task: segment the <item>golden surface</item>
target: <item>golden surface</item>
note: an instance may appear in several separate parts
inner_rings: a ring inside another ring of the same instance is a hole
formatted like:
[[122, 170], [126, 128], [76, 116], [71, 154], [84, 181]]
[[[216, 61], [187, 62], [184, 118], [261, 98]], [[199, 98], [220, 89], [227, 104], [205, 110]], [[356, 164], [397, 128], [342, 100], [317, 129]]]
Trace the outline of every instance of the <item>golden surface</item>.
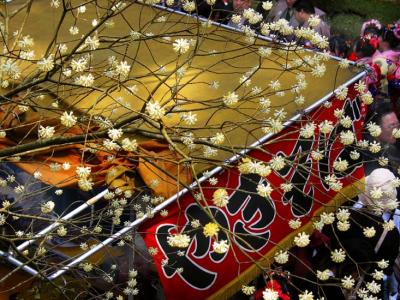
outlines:
[[[225, 145], [248, 145], [264, 135], [259, 128], [269, 115], [260, 112], [259, 101], [261, 96], [270, 98], [272, 105], [271, 110], [283, 108], [287, 111], [287, 119], [300, 109], [293, 102], [296, 95], [290, 91], [299, 70], [286, 70], [286, 64], [300, 57], [304, 59], [313, 56], [313, 52], [302, 51], [302, 53], [276, 49], [284, 47], [258, 39], [252, 45], [246, 42], [243, 34], [213, 25], [207, 28], [198, 24], [198, 19], [139, 4], [131, 4], [123, 13], [112, 18], [115, 25], [111, 28], [102, 28], [98, 33], [101, 44], [100, 48], [92, 52], [92, 66], [91, 73], [96, 76], [96, 91], [83, 88], [77, 89], [69, 85], [74, 79], [64, 79], [58, 71], [52, 78], [61, 83], [46, 86], [71, 106], [89, 114], [99, 113], [114, 120], [140, 113], [145, 103], [152, 99], [159, 101], [168, 109], [175, 108], [162, 120], [175, 136], [180, 136], [188, 127], [199, 137], [208, 137], [219, 131], [224, 132], [227, 138]], [[60, 9], [52, 9], [47, 0], [35, 0], [23, 31], [34, 38], [36, 57], [41, 58], [48, 48], [53, 54], [55, 46], [51, 42], [60, 21]], [[308, 87], [301, 93], [307, 99], [303, 107], [307, 107], [353, 77], [358, 70], [339, 69], [337, 61], [329, 60], [326, 64], [327, 70], [325, 75], [321, 78], [312, 77], [309, 70], [304, 72]], [[59, 33], [56, 38], [56, 44], [67, 43], [70, 52], [82, 36], [92, 29], [91, 20], [96, 18], [94, 7], [87, 4], [87, 11], [77, 19], [76, 24], [80, 30], [78, 35], [72, 36], [67, 30], [76, 22], [69, 11], [61, 23]], [[125, 60], [132, 66], [129, 78], [124, 86], [136, 85], [139, 89], [135, 96], [129, 94], [122, 86], [115, 88], [115, 82], [104, 76], [104, 70], [110, 55], [120, 60]], [[178, 38], [194, 39], [195, 45], [191, 46], [191, 51], [178, 57], [172, 48], [172, 42]], [[195, 126], [187, 126], [180, 121], [179, 111], [194, 111], [198, 112], [198, 121]], [[229, 108], [221, 104], [222, 97], [235, 89], [242, 99], [235, 107]], [[251, 78], [251, 83], [249, 87], [240, 86], [239, 78], [254, 67], [258, 68]], [[268, 85], [273, 79], [281, 82], [284, 95], [279, 97], [272, 92]], [[257, 53], [259, 46], [271, 46], [274, 50], [271, 56], [262, 60]], [[177, 85], [176, 69], [184, 65], [188, 70]], [[144, 34], [140, 40], [133, 40], [130, 36], [130, 31], [139, 31]], [[23, 14], [10, 22], [10, 28], [15, 28], [21, 23]], [[262, 95], [253, 96], [250, 92], [254, 85], [262, 89]], [[141, 122], [134, 125], [156, 132], [159, 130]], [[9, 7], [10, 12], [19, 5], [21, 1], [13, 1]], [[212, 89], [208, 84], [213, 81], [218, 81], [220, 88]], [[231, 153], [219, 154], [218, 159], [230, 157]], [[154, 22], [161, 16], [165, 16], [166, 22]], [[115, 41], [118, 36], [118, 44], [110, 48], [110, 42]], [[84, 49], [82, 54], [76, 54], [78, 58], [87, 54]], [[25, 71], [33, 70], [34, 66], [30, 65]], [[100, 16], [106, 11], [96, 10]], [[178, 94], [172, 94], [178, 85]], [[73, 1], [74, 7], [79, 2]]]

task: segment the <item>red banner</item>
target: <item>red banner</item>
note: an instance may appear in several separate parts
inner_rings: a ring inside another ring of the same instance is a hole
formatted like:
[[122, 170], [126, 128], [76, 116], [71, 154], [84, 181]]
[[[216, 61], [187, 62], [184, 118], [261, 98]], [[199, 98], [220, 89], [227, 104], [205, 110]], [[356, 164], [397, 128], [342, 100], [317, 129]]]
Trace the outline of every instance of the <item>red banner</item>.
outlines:
[[[262, 146], [262, 150], [248, 152], [248, 156], [268, 163], [273, 156], [279, 155], [289, 162], [283, 169], [273, 172], [265, 178], [255, 174], [242, 175], [235, 165], [217, 174], [218, 184], [214, 187], [206, 181], [200, 186], [208, 205], [199, 200], [195, 201], [192, 195], [200, 192], [199, 188], [180, 197], [178, 201], [168, 207], [168, 217], [157, 216], [143, 224], [140, 229], [148, 247], [158, 248], [154, 258], [164, 290], [167, 299], [206, 299], [231, 294], [259, 273], [254, 261], [262, 261], [271, 256], [280, 248], [289, 246], [295, 233], [308, 227], [313, 216], [325, 209], [326, 205], [364, 176], [361, 159], [351, 159], [350, 152], [354, 150], [355, 141], [360, 139], [365, 107], [357, 98], [354, 90], [350, 87], [348, 100], [344, 101], [333, 99], [330, 107], [321, 106], [298, 122], [293, 124]], [[204, 225], [211, 222], [217, 222], [221, 227], [229, 230], [219, 230], [217, 240], [228, 240], [230, 246], [228, 251], [222, 254], [214, 252], [212, 245], [216, 238], [206, 237], [203, 232]], [[189, 248], [181, 249], [169, 246], [166, 238], [172, 233], [184, 233], [191, 237]], [[223, 208], [215, 206], [212, 201], [214, 191], [220, 187], [225, 188], [229, 195], [228, 204]], [[257, 194], [257, 185], [268, 181], [274, 189], [269, 200]], [[349, 127], [342, 127], [334, 113], [335, 109], [341, 109], [353, 120]], [[313, 136], [306, 138], [300, 135], [300, 128], [309, 122], [314, 122], [316, 129]], [[332, 190], [325, 178], [333, 173], [344, 188], [339, 192]], [[356, 133], [356, 140], [350, 145], [344, 146], [339, 136], [349, 130]], [[337, 172], [332, 165], [339, 157], [350, 162], [346, 172]], [[325, 120], [333, 121], [334, 129], [329, 133], [320, 133], [318, 125]], [[297, 218], [302, 222], [302, 227], [296, 231], [289, 227], [288, 221]], [[294, 186], [291, 191], [283, 192], [281, 184], [291, 182]], [[319, 161], [311, 154], [318, 149], [323, 156]], [[193, 226], [194, 219], [196, 224], [200, 227]]]

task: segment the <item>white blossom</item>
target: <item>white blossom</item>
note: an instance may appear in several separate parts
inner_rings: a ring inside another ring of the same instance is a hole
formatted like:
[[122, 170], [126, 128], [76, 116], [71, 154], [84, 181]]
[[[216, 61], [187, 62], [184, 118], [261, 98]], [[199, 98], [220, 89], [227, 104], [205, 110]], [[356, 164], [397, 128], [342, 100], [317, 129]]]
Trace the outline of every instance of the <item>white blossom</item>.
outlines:
[[233, 14], [231, 18], [231, 22], [235, 24], [240, 24], [242, 19], [241, 15], [237, 14]]
[[350, 213], [348, 209], [343, 208], [339, 208], [337, 212], [336, 211], [336, 216], [339, 221], [347, 221], [349, 219], [350, 215]]
[[94, 81], [94, 77], [93, 75], [89, 73], [90, 74], [85, 74], [81, 75], [76, 78], [75, 79], [75, 84], [80, 85], [86, 87], [91, 87], [93, 85]]
[[341, 100], [345, 100], [347, 97], [348, 92], [348, 88], [344, 86], [339, 88], [335, 91], [335, 95], [337, 99]]
[[363, 233], [367, 238], [371, 238], [375, 236], [376, 232], [375, 228], [372, 225], [371, 227], [367, 227], [363, 229]]
[[379, 281], [383, 279], [384, 277], [384, 272], [380, 270], [376, 270], [376, 268], [372, 275], [374, 279]]
[[351, 62], [347, 59], [342, 59], [341, 61], [340, 59], [339, 66], [341, 69], [347, 69], [349, 67], [350, 63]]
[[91, 167], [79, 166], [76, 169], [76, 173], [79, 178], [86, 178], [90, 176], [91, 172]]
[[347, 276], [345, 276], [341, 281], [343, 288], [348, 289], [354, 288], [353, 287], [355, 283], [355, 280], [353, 279], [351, 275]]
[[358, 151], [354, 150], [350, 152], [350, 157], [352, 160], [356, 160], [360, 158], [360, 153]]
[[382, 131], [380, 126], [372, 122], [369, 122], [366, 127], [367, 127], [368, 130], [371, 136], [376, 137], [380, 136]]
[[334, 128], [332, 121], [326, 120], [322, 121], [319, 125], [319, 129], [321, 133], [325, 134], [329, 134]]
[[51, 0], [50, 2], [50, 6], [54, 8], [58, 8], [60, 5], [60, 1], [58, 0]]
[[182, 248], [186, 248], [189, 246], [190, 240], [190, 236], [189, 236], [186, 234], [172, 234], [174, 235], [169, 235], [167, 238], [167, 243], [172, 247]]
[[330, 212], [332, 213], [323, 212], [325, 213], [322, 213], [320, 217], [322, 222], [323, 222], [323, 223], [328, 225], [333, 223], [335, 219], [334, 213]]
[[242, 285], [242, 289], [241, 289], [244, 294], [248, 296], [249, 296], [255, 293], [256, 289], [255, 286], [252, 286]]
[[305, 247], [310, 243], [310, 239], [308, 234], [304, 232], [301, 232], [297, 234], [294, 239], [294, 243], [299, 247]]
[[181, 115], [181, 119], [188, 125], [192, 125], [196, 124], [197, 120], [197, 114], [190, 112], [188, 112]]
[[220, 188], [215, 191], [214, 191], [212, 200], [215, 205], [219, 207], [224, 207], [228, 204], [229, 198], [229, 196], [226, 190], [222, 188]]
[[225, 135], [223, 133], [219, 132], [220, 133], [216, 133], [213, 137], [210, 138], [210, 142], [215, 145], [220, 145], [224, 142], [225, 138]]
[[22, 185], [19, 185], [14, 188], [14, 192], [17, 194], [21, 194], [24, 193], [25, 189], [26, 188]]
[[97, 36], [96, 35], [92, 37], [90, 37], [90, 36], [86, 38], [84, 44], [88, 46], [91, 51], [95, 50], [100, 46], [100, 42]]
[[312, 75], [315, 77], [320, 78], [318, 77], [323, 77], [324, 73], [325, 75], [326, 70], [326, 66], [323, 64], [319, 64], [315, 66], [314, 66], [312, 70]]
[[380, 260], [382, 261], [377, 262], [378, 267], [382, 269], [384, 269], [388, 267], [389, 265], [389, 261], [388, 261], [384, 259]]
[[281, 87], [281, 82], [280, 84], [279, 80], [274, 80], [276, 81], [272, 81], [269, 83], [269, 87], [273, 90], [276, 91], [280, 89]]
[[333, 166], [336, 171], [342, 172], [346, 171], [349, 165], [347, 161], [348, 160], [343, 160], [340, 158], [338, 158], [335, 162], [334, 160]]
[[86, 262], [81, 264], [81, 268], [86, 272], [91, 272], [93, 269], [93, 265], [90, 263]]
[[301, 294], [299, 294], [299, 300], [313, 300], [314, 298], [313, 294], [312, 292], [308, 292], [308, 290], [306, 290]]
[[74, 116], [72, 111], [68, 112], [64, 112], [60, 118], [61, 122], [61, 124], [67, 127], [73, 127], [77, 122], [77, 117]]
[[369, 91], [361, 95], [361, 99], [364, 104], [369, 105], [373, 103], [374, 99], [373, 95], [372, 95]]
[[272, 49], [268, 47], [259, 47], [258, 52], [258, 54], [262, 57], [266, 57], [272, 54]]
[[297, 229], [301, 227], [301, 223], [302, 224], [300, 219], [292, 219], [290, 220], [289, 220], [288, 224], [291, 229]]
[[311, 153], [311, 155], [312, 159], [318, 161], [324, 158], [324, 155], [322, 151], [318, 150], [313, 150]]
[[318, 15], [311, 15], [308, 20], [308, 23], [310, 27], [315, 27], [319, 25], [321, 20], [320, 19]]
[[52, 201], [48, 201], [46, 202], [41, 205], [41, 209], [42, 213], [47, 214], [53, 211], [54, 207], [55, 207], [55, 203]]
[[371, 293], [376, 294], [380, 292], [381, 288], [380, 284], [379, 284], [375, 281], [370, 281], [372, 282], [368, 282], [366, 285], [367, 288]]
[[374, 141], [370, 143], [368, 148], [371, 153], [377, 153], [381, 151], [381, 146], [379, 142], [375, 141]]
[[340, 123], [343, 127], [348, 128], [350, 128], [351, 127], [353, 122], [351, 118], [348, 116], [342, 116], [341, 120], [340, 118]]
[[146, 106], [146, 111], [150, 118], [154, 120], [160, 120], [165, 114], [165, 110], [158, 101], [153, 101], [153, 100], [149, 102], [148, 102]]
[[342, 249], [336, 249], [332, 251], [331, 252], [331, 257], [332, 261], [336, 263], [340, 263], [344, 261], [346, 257], [345, 251]]
[[41, 125], [39, 126], [39, 130], [38, 132], [39, 138], [46, 139], [53, 137], [53, 136], [55, 132], [55, 128], [51, 126], [48, 126], [44, 127]]
[[340, 132], [340, 141], [345, 145], [349, 145], [353, 143], [355, 139], [354, 133], [352, 131], [348, 130], [346, 131], [344, 131]]
[[122, 141], [122, 147], [124, 151], [136, 151], [138, 146], [137, 141], [134, 139], [132, 140], [128, 138], [124, 138]]
[[273, 190], [270, 184], [269, 183], [266, 185], [262, 184], [258, 184], [257, 187], [257, 193], [262, 197], [269, 197], [271, 193]]
[[39, 68], [39, 70], [46, 72], [51, 71], [54, 67], [54, 55], [52, 54], [45, 58], [44, 58], [37, 63]]
[[279, 296], [278, 292], [275, 291], [271, 289], [267, 288], [263, 291], [263, 300], [278, 300]]
[[89, 191], [93, 189], [93, 184], [92, 179], [88, 178], [80, 178], [78, 181], [78, 185], [81, 190], [84, 191]]
[[285, 162], [284, 157], [280, 155], [275, 155], [269, 162], [269, 164], [272, 169], [276, 171], [282, 170], [285, 166]]
[[325, 281], [329, 279], [332, 275], [332, 272], [328, 269], [323, 270], [325, 271], [321, 271], [317, 270], [317, 278], [320, 280]]
[[387, 220], [389, 221], [385, 221], [382, 225], [384, 230], [389, 231], [391, 231], [396, 227], [394, 221], [392, 220]]
[[76, 72], [82, 72], [87, 69], [88, 65], [87, 67], [88, 62], [87, 58], [83, 57], [82, 57], [77, 60], [73, 59], [72, 58], [71, 65], [71, 69]]
[[269, 11], [273, 6], [273, 5], [272, 1], [263, 1], [262, 3], [262, 7], [265, 11]]
[[67, 230], [64, 226], [60, 226], [59, 228], [58, 226], [57, 233], [60, 237], [62, 237], [66, 236], [67, 232]]
[[312, 122], [310, 123], [308, 123], [304, 126], [300, 128], [300, 136], [306, 138], [312, 138], [310, 137], [314, 136], [314, 132], [316, 128], [316, 125]]
[[184, 0], [182, 7], [184, 11], [185, 9], [185, 11], [190, 13], [191, 12], [195, 11], [196, 7], [196, 5], [194, 1], [190, 1], [186, 0], [185, 2]]
[[366, 91], [367, 89], [367, 88], [366, 84], [364, 80], [361, 80], [356, 83], [355, 83], [354, 87], [357, 92], [362, 93]]
[[287, 263], [289, 259], [289, 255], [287, 251], [283, 251], [281, 250], [275, 254], [274, 257], [275, 262], [277, 262], [279, 264], [283, 264]]
[[228, 92], [228, 94], [223, 96], [223, 100], [224, 104], [228, 106], [232, 106], [236, 104], [237, 104], [238, 100], [239, 100], [239, 96], [234, 92]]
[[190, 47], [190, 43], [189, 40], [181, 38], [180, 39], [176, 39], [174, 43], [173, 44], [173, 50], [179, 54], [183, 54], [189, 51]]
[[107, 133], [108, 133], [109, 138], [114, 141], [115, 141], [121, 138], [123, 134], [123, 132], [121, 128], [116, 129], [112, 128], [113, 129], [109, 129]]
[[228, 240], [222, 240], [220, 241], [214, 241], [213, 244], [213, 248], [214, 252], [219, 253], [217, 254], [222, 254], [226, 253], [229, 249], [229, 245], [227, 241]]
[[76, 26], [71, 26], [69, 29], [70, 34], [73, 35], [77, 35], [79, 32], [79, 28]]

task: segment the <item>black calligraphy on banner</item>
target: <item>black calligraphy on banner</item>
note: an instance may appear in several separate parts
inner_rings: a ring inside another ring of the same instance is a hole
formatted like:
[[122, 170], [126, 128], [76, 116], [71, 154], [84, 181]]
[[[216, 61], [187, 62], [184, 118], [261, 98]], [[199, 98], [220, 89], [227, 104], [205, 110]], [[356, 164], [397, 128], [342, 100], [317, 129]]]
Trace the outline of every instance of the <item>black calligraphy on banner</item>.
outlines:
[[[168, 263], [163, 265], [162, 269], [166, 277], [180, 276], [187, 284], [196, 289], [203, 290], [208, 288], [213, 285], [217, 277], [217, 273], [207, 269], [195, 261], [208, 257], [215, 263], [221, 263], [229, 252], [222, 254], [211, 251], [212, 238], [204, 236], [203, 229], [208, 222], [216, 222], [222, 227], [233, 232], [234, 239], [234, 243], [246, 252], [254, 252], [258, 251], [267, 245], [270, 237], [269, 225], [273, 222], [276, 213], [274, 203], [264, 197], [259, 196], [256, 192], [257, 185], [265, 179], [253, 174], [240, 176], [238, 185], [231, 195], [226, 209], [211, 206], [208, 208], [212, 218], [200, 207], [196, 203], [191, 204], [186, 208], [185, 213], [186, 222], [180, 232], [191, 236], [191, 244], [186, 251], [184, 255], [178, 255], [177, 249], [168, 245], [167, 238], [170, 233], [176, 232], [176, 225], [172, 224], [163, 224], [157, 227], [156, 236], [157, 242], [160, 248], [166, 257]], [[218, 240], [229, 240], [228, 236], [222, 230], [218, 234]], [[190, 223], [194, 220], [198, 220], [202, 226], [197, 228], [193, 228]], [[234, 216], [232, 219], [228, 216]]]
[[[188, 285], [197, 290], [206, 290], [213, 286], [219, 274], [212, 268], [213, 264], [222, 264], [229, 254], [229, 251], [222, 254], [212, 251], [212, 244], [216, 238], [206, 237], [203, 232], [204, 226], [210, 222], [218, 223], [220, 227], [226, 228], [218, 233], [218, 240], [226, 240], [233, 245], [248, 253], [258, 252], [268, 245], [271, 236], [270, 227], [276, 217], [276, 209], [273, 201], [257, 194], [257, 185], [263, 183], [265, 179], [256, 174], [239, 175], [237, 186], [231, 190], [228, 189], [230, 196], [227, 206], [223, 208], [213, 206], [201, 207], [196, 203], [189, 204], [184, 211], [184, 221], [181, 227], [176, 224], [162, 224], [157, 227], [155, 235], [156, 241], [166, 260], [161, 265], [164, 276], [168, 278], [178, 276]], [[339, 137], [341, 132], [349, 129], [339, 125], [328, 135], [320, 134], [310, 138], [298, 138], [290, 152], [277, 151], [276, 155], [283, 155], [292, 163], [276, 173], [287, 182], [291, 182], [295, 187], [290, 191], [282, 195], [282, 203], [291, 205], [292, 216], [299, 217], [307, 215], [313, 208], [313, 200], [316, 196], [317, 189], [325, 189], [329, 192], [329, 186], [325, 184], [324, 179], [326, 175], [334, 173], [338, 178], [343, 178], [353, 173], [361, 163], [350, 159], [351, 146], [342, 147]], [[191, 241], [188, 249], [178, 249], [168, 244], [168, 236], [178, 232], [189, 236]], [[360, 119], [361, 115], [357, 100], [350, 100], [344, 104], [345, 114], [351, 117], [355, 121]], [[332, 163], [339, 157], [353, 163], [351, 163], [345, 173], [333, 172]], [[317, 149], [324, 151], [324, 158], [318, 161], [312, 160], [311, 151]], [[193, 220], [198, 220], [200, 227], [194, 228], [191, 224]], [[233, 232], [228, 236], [226, 232]]]
[[310, 212], [313, 203], [314, 189], [308, 180], [311, 175], [310, 169], [311, 171], [312, 161], [310, 155], [314, 142], [312, 138], [310, 139], [302, 139], [297, 141], [293, 150], [288, 158], [293, 162], [291, 165], [286, 165], [283, 169], [278, 172], [282, 178], [283, 178], [294, 185], [293, 189], [285, 194], [283, 201], [286, 204], [291, 203], [291, 211], [294, 216], [298, 217], [303, 216]]
[[[277, 173], [288, 182], [292, 183], [294, 187], [291, 191], [286, 193], [282, 198], [284, 204], [290, 203], [293, 216], [300, 217], [307, 215], [312, 209], [315, 192], [315, 183], [311, 182], [311, 176], [313, 175], [319, 179], [318, 185], [322, 187], [327, 191], [330, 189], [324, 179], [328, 174], [334, 174], [338, 178], [343, 178], [352, 174], [361, 164], [361, 158], [354, 160], [350, 158], [350, 152], [354, 149], [350, 146], [343, 147], [339, 141], [340, 132], [350, 130], [339, 124], [329, 135], [320, 134], [310, 138], [299, 138], [290, 154], [287, 155], [282, 152], [276, 153], [286, 156], [287, 160], [294, 162], [281, 170]], [[344, 115], [350, 117], [353, 121], [360, 121], [361, 115], [358, 99], [346, 101], [344, 105]], [[339, 157], [351, 163], [345, 172], [337, 172], [332, 167], [333, 162]], [[323, 152], [323, 158], [317, 162], [316, 171], [314, 175], [313, 173], [313, 162], [311, 158], [311, 151], [317, 149]], [[355, 132], [354, 124], [352, 124], [351, 132]]]

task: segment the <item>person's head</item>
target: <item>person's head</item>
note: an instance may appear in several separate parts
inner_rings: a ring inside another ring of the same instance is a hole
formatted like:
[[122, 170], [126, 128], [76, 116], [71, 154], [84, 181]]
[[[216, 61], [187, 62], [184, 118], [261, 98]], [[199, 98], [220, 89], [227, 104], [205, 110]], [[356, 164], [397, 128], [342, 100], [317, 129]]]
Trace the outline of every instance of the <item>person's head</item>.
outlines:
[[293, 6], [296, 2], [298, 0], [286, 0], [287, 5], [289, 8], [293, 7]]
[[334, 35], [336, 36], [332, 36], [329, 40], [329, 47], [331, 54], [337, 56], [337, 57], [346, 58], [348, 55], [350, 48], [344, 36], [338, 35]]
[[315, 9], [313, 3], [309, 0], [298, 0], [293, 6], [295, 10], [295, 17], [297, 21], [301, 24], [305, 23], [309, 18], [312, 14], [315, 14]]
[[369, 39], [374, 37], [376, 38], [380, 36], [381, 35], [382, 27], [381, 23], [378, 20], [372, 19], [363, 23], [362, 28], [360, 33], [360, 37]]
[[252, 0], [233, 0], [232, 4], [233, 6], [234, 11], [238, 13], [242, 13], [245, 9], [247, 9], [251, 7]]
[[358, 58], [372, 57], [375, 52], [378, 45], [377, 44], [377, 40], [374, 38], [369, 39], [365, 38], [359, 38], [354, 42], [354, 46], [353, 50]]
[[381, 127], [381, 134], [377, 138], [378, 142], [389, 144], [395, 144], [397, 140], [393, 136], [393, 129], [400, 128], [400, 124], [396, 114], [393, 109], [391, 103], [383, 103], [376, 107], [371, 117], [371, 121], [375, 123]]
[[400, 45], [400, 37], [396, 36], [395, 28], [384, 28], [382, 33], [380, 37], [379, 38], [379, 50], [382, 51], [393, 50]]
[[[378, 168], [373, 170], [370, 175], [366, 177], [365, 182], [365, 190], [359, 197], [367, 209], [373, 212], [383, 212], [392, 210], [397, 207], [397, 191], [395, 186], [393, 183], [396, 177], [390, 170], [383, 168]], [[378, 189], [382, 192], [379, 198], [374, 193]]]

